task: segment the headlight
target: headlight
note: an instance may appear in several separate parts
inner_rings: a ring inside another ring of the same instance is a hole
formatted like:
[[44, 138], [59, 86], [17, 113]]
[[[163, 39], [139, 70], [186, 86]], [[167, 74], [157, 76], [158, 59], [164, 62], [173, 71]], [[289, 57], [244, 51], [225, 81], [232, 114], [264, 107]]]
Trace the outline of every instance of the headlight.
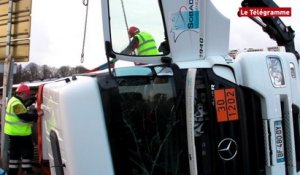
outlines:
[[271, 80], [272, 83], [274, 87], [281, 87], [285, 85], [284, 74], [283, 76], [283, 71], [280, 59], [277, 57], [267, 57], [267, 62], [269, 73]]
[[296, 78], [296, 72], [294, 63], [290, 62], [290, 69], [292, 78]]

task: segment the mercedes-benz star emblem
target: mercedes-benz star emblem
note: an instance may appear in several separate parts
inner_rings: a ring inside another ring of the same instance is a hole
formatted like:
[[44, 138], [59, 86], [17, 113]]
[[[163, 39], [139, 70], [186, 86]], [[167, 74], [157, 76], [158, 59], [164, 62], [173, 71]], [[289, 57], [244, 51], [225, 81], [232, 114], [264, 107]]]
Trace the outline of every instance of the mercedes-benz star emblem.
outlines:
[[232, 140], [234, 139], [228, 138], [224, 138], [226, 139], [221, 140], [218, 145], [218, 153], [221, 159], [227, 161], [232, 160], [236, 156], [238, 151], [237, 151], [238, 149], [236, 141]]

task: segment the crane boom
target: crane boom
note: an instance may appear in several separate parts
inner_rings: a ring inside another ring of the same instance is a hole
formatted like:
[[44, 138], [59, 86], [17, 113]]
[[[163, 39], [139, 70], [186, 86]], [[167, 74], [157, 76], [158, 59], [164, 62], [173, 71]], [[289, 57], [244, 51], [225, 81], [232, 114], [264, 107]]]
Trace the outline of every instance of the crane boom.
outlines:
[[[264, 31], [265, 32], [269, 35], [271, 39], [275, 40], [277, 42], [278, 46], [284, 46], [287, 52], [291, 52], [295, 54], [296, 58], [299, 60], [300, 58], [299, 53], [296, 51], [294, 42], [295, 32], [292, 28], [291, 26], [286, 26], [280, 18], [275, 16], [276, 17], [250, 17], [250, 18], [261, 26]], [[279, 6], [272, 0], [243, 0], [242, 5], [244, 7], [271, 7], [276, 8]]]

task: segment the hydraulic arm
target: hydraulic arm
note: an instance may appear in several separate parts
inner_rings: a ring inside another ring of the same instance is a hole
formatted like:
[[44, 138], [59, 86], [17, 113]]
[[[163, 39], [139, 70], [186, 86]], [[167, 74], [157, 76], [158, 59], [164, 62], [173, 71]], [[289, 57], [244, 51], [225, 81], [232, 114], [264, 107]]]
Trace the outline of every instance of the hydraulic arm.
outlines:
[[[294, 41], [295, 33], [291, 26], [286, 26], [279, 17], [249, 17], [263, 28], [263, 29], [270, 37], [271, 38], [277, 42], [278, 46], [284, 46], [287, 52], [291, 52], [294, 53], [298, 61], [300, 58], [299, 53], [297, 52], [295, 48]], [[272, 0], [243, 0], [242, 5], [244, 7], [278, 7], [278, 5]]]

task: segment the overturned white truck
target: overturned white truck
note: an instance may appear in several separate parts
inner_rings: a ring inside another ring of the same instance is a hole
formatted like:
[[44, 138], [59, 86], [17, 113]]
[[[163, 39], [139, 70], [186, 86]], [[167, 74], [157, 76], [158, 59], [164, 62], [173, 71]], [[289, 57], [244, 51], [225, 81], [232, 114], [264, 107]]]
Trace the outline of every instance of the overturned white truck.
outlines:
[[[40, 87], [38, 105], [45, 112], [39, 123], [40, 162], [49, 161], [52, 175], [102, 174], [109, 175], [189, 175], [293, 175], [300, 174], [300, 120], [299, 116], [300, 98], [300, 90], [299, 68], [292, 40], [281, 37], [280, 45], [284, 44], [288, 52], [257, 52], [239, 54], [235, 60], [228, 56], [229, 20], [222, 16], [209, 0], [196, 0], [148, 1], [136, 0], [121, 2], [110, 0], [102, 0], [102, 11], [104, 35], [108, 65], [112, 59], [131, 61], [146, 64], [142, 66], [117, 68], [91, 74], [68, 77]], [[128, 43], [127, 31], [120, 29], [124, 22], [127, 26], [127, 20], [129, 25], [139, 25], [140, 29], [151, 29], [157, 43], [161, 42], [164, 52], [158, 55], [143, 56], [119, 54]], [[263, 1], [243, 2], [243, 6], [250, 6], [268, 5]], [[277, 32], [293, 38], [291, 28], [286, 27], [284, 31]], [[267, 27], [278, 31], [277, 26], [269, 26], [273, 21], [263, 21]], [[152, 16], [145, 8], [155, 12]]]

